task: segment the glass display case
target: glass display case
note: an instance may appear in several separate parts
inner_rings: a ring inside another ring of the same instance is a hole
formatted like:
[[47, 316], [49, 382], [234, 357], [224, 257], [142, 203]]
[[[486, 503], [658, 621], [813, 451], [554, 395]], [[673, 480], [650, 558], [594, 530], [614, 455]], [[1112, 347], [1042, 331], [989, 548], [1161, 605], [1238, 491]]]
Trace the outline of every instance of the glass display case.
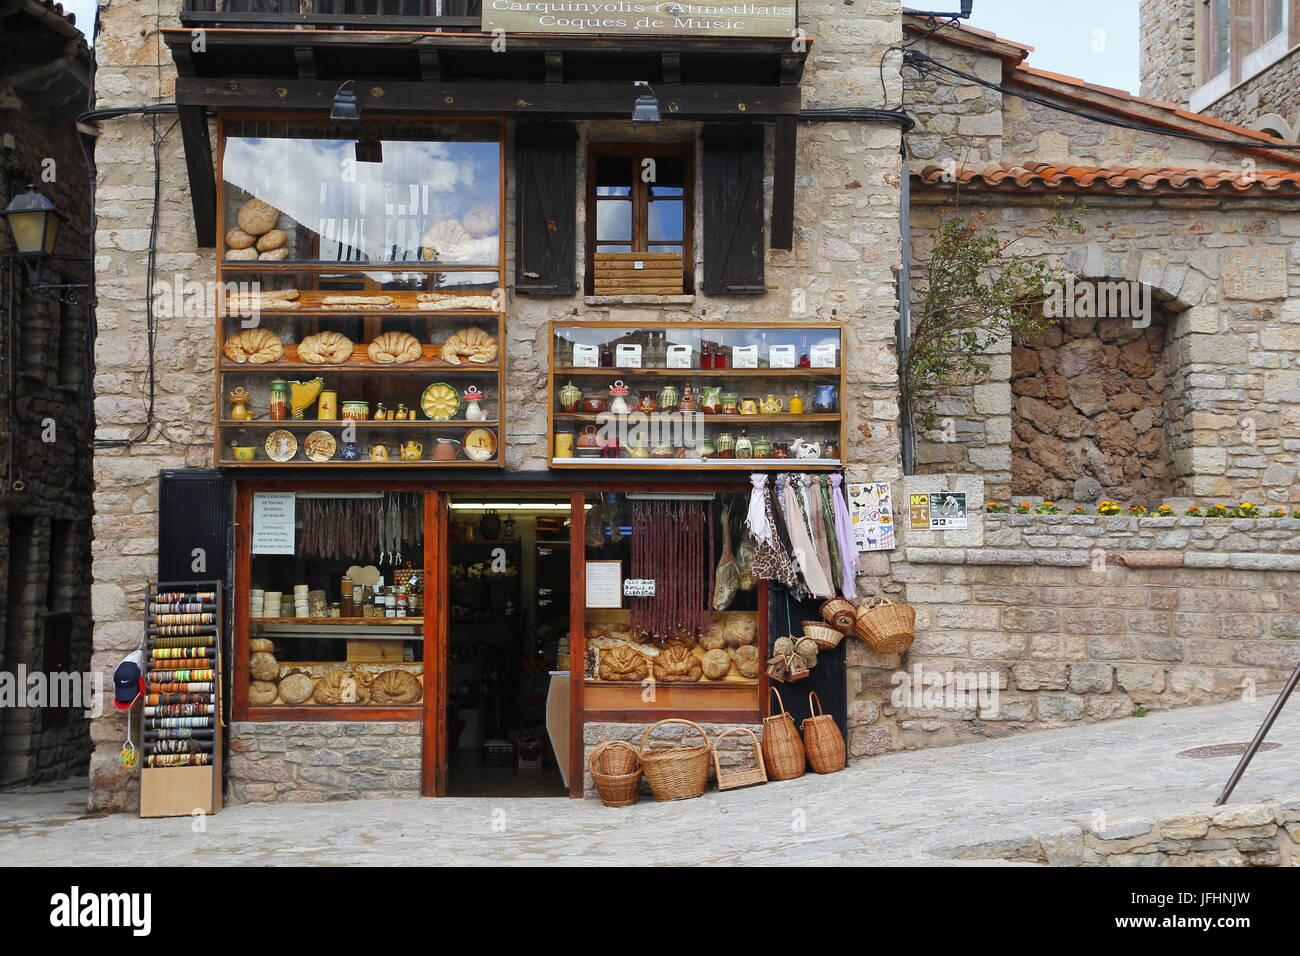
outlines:
[[416, 706], [423, 698], [424, 585], [423, 560], [423, 495], [413, 492], [360, 493], [253, 493], [249, 590], [236, 598], [247, 602], [248, 680], [242, 690], [248, 707], [358, 707], [387, 708]]
[[579, 665], [586, 685], [584, 703], [589, 709], [652, 709], [746, 710], [755, 708], [765, 665], [765, 583], [755, 577], [742, 532], [748, 496], [740, 494], [598, 493], [588, 495], [584, 523], [586, 591], [583, 659]]
[[501, 146], [497, 122], [362, 124], [345, 130], [317, 120], [227, 120], [222, 124], [221, 251], [215, 294], [218, 334], [215, 440], [218, 464], [233, 467], [501, 466], [504, 326], [500, 244]]
[[799, 470], [839, 468], [843, 443], [841, 326], [831, 323], [761, 323], [709, 326], [696, 323], [657, 323], [634, 328], [606, 322], [552, 323], [550, 414], [552, 467], [613, 468], [642, 467]]

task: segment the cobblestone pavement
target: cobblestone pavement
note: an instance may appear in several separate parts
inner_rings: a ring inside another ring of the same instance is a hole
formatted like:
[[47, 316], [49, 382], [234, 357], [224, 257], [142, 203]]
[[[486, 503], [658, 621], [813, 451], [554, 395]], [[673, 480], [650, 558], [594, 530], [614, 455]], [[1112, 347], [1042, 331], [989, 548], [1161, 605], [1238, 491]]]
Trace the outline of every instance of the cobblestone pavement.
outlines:
[[[195, 833], [190, 819], [142, 820], [130, 814], [83, 816], [84, 789], [50, 786], [0, 794], [0, 861], [9, 865], [232, 864], [252, 865], [541, 864], [962, 864], [952, 854], [1023, 840], [1027, 834], [1049, 833], [1071, 823], [1087, 827], [1101, 811], [1113, 827], [1209, 808], [1235, 763], [1234, 757], [1192, 761], [1174, 754], [1192, 747], [1249, 740], [1270, 703], [1261, 701], [1185, 709], [1070, 729], [1042, 731], [977, 744], [888, 755], [865, 760], [846, 771], [706, 796], [692, 801], [606, 809], [593, 799], [457, 799], [234, 806], [205, 821], [207, 832]], [[1231, 805], [1300, 798], [1300, 700], [1293, 700], [1268, 738], [1283, 747], [1258, 754]]]

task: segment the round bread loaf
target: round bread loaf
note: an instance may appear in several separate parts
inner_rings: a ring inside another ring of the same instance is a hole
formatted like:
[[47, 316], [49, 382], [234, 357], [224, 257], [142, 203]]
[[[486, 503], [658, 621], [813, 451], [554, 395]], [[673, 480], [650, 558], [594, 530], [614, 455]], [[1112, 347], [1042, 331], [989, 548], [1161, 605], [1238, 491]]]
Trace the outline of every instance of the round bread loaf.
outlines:
[[268, 705], [274, 702], [278, 693], [277, 684], [267, 681], [261, 681], [253, 680], [249, 686], [248, 697], [250, 705], [261, 706]]
[[247, 201], [239, 210], [236, 217], [239, 228], [251, 235], [260, 236], [274, 229], [278, 222], [280, 214], [279, 210], [260, 199], [254, 198]]
[[279, 674], [279, 663], [272, 654], [265, 652], [257, 652], [250, 655], [250, 674], [254, 680], [265, 681], [273, 681]]

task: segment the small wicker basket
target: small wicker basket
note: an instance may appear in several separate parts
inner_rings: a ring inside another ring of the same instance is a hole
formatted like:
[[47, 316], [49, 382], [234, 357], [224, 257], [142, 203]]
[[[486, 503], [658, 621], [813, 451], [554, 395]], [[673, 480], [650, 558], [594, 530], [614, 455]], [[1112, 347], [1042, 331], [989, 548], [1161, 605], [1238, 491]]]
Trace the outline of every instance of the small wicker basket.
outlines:
[[912, 646], [915, 636], [915, 609], [908, 605], [891, 601], [879, 595], [868, 604], [859, 607], [853, 633], [868, 644], [876, 653], [889, 654], [902, 653]]
[[[726, 729], [713, 740], [712, 753], [717, 785], [720, 791], [767, 782], [767, 775], [765, 770], [759, 742], [752, 730], [743, 727]], [[755, 767], [738, 769], [725, 769], [721, 766], [718, 750], [720, 742], [730, 734], [749, 734]]]
[[837, 647], [843, 638], [844, 634], [835, 628], [818, 621], [804, 621], [803, 626], [803, 636], [813, 641], [822, 650], [832, 650]]
[[824, 621], [832, 627], [843, 633], [847, 633], [852, 630], [855, 622], [857, 609], [850, 601], [842, 597], [834, 597], [821, 604], [820, 613]]
[[589, 758], [588, 766], [601, 801], [606, 806], [626, 806], [635, 803], [639, 792], [642, 773], [635, 748], [623, 741], [611, 741], [594, 748]]

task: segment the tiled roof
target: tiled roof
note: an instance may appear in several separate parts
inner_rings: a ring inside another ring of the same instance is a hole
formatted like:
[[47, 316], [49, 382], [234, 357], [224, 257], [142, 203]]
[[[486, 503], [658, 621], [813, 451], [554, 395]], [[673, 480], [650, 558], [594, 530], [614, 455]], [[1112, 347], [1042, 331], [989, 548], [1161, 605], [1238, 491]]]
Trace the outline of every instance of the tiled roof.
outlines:
[[[1256, 170], [1249, 174], [1243, 169], [1196, 169], [1173, 167], [1077, 166], [1026, 161], [1018, 164], [1009, 162], [977, 168], [965, 168], [955, 171], [956, 182], [962, 185], [999, 189], [1082, 190], [1105, 192], [1180, 191], [1238, 193], [1282, 192], [1300, 197], [1300, 171]], [[926, 185], [944, 186], [953, 185], [944, 175], [953, 171], [945, 167], [930, 165], [912, 173], [912, 178]]]

